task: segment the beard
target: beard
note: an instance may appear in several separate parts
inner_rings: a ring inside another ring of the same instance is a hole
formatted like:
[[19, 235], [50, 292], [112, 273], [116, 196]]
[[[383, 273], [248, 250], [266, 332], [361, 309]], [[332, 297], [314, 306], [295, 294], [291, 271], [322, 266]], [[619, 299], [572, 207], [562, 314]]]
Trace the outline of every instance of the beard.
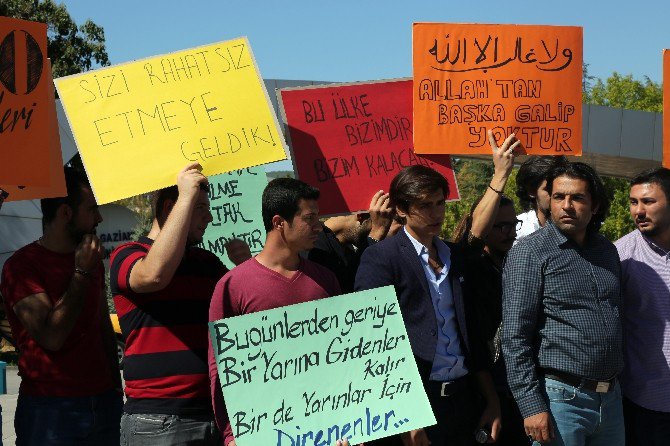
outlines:
[[199, 231], [196, 233], [192, 233], [195, 231], [191, 231], [187, 234], [186, 245], [187, 247], [191, 247], [199, 245], [203, 242], [204, 238], [204, 233], [200, 233]]
[[348, 229], [345, 233], [343, 238], [343, 242], [357, 246], [365, 246], [367, 242], [367, 238], [371, 230], [371, 219], [366, 219], [360, 224], [354, 227]]
[[545, 218], [547, 220], [549, 220], [551, 217], [551, 209], [546, 209], [538, 207], [537, 210], [537, 212], [542, 214]]
[[186, 246], [188, 247], [192, 247], [200, 245], [203, 241], [203, 237], [194, 237], [188, 236], [186, 242]]
[[638, 226], [636, 221], [636, 226], [637, 226], [641, 233], [648, 237], [654, 237], [658, 235], [662, 232], [659, 226], [654, 224], [653, 226], [649, 227], [642, 228]]
[[90, 234], [95, 235], [96, 233], [95, 227], [88, 229], [81, 228], [74, 222], [71, 220], [66, 224], [66, 229], [67, 233], [73, 243], [77, 244], [77, 245], [81, 243], [85, 235]]

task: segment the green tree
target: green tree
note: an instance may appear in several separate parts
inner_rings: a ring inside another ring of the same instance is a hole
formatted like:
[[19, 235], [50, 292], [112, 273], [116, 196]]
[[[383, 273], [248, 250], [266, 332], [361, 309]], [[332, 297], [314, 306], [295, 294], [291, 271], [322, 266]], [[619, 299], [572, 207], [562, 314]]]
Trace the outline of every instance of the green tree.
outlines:
[[51, 59], [53, 77], [56, 78], [89, 70], [96, 66], [104, 66], [109, 65], [109, 59], [105, 47], [105, 38], [103, 28], [90, 20], [86, 20], [83, 24], [77, 25], [68, 12], [64, 4], [58, 4], [51, 0], [0, 0], [0, 16], [5, 16], [46, 23], [48, 27], [47, 36], [47, 56]]
[[[631, 75], [622, 75], [615, 72], [605, 80], [598, 79], [585, 91], [585, 102], [592, 104], [635, 110], [654, 112], [662, 112], [663, 104], [663, 94], [662, 85], [653, 81], [646, 76], [641, 80], [636, 79]], [[604, 181], [606, 189], [611, 199], [611, 206], [608, 218], [604, 223], [601, 232], [611, 240], [615, 240], [636, 228], [629, 212], [629, 183], [625, 179], [604, 177]]]
[[610, 240], [614, 241], [635, 229], [635, 225], [629, 213], [629, 181], [619, 178], [603, 177], [604, 184], [611, 201], [610, 210], [607, 218], [601, 228], [601, 233]]
[[633, 110], [637, 110], [653, 112], [662, 112], [663, 102], [663, 95], [662, 86], [645, 76], [642, 80], [634, 79], [632, 75], [622, 75], [616, 72], [604, 81], [597, 79], [594, 84], [587, 89], [585, 93], [585, 99], [587, 103]]
[[485, 192], [493, 173], [493, 167], [492, 162], [485, 162], [473, 160], [468, 160], [453, 158], [452, 163], [456, 177], [461, 198], [460, 201], [448, 203], [446, 207], [445, 221], [443, 225], [443, 237], [447, 239], [451, 239], [457, 226], [463, 217], [468, 214], [473, 203]]

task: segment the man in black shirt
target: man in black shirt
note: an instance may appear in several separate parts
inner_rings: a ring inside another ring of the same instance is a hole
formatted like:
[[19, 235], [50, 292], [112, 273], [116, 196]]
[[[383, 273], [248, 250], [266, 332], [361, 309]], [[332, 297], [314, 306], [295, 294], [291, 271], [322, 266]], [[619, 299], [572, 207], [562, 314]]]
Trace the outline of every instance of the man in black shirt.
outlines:
[[493, 365], [491, 373], [501, 405], [502, 429], [496, 444], [503, 446], [522, 446], [530, 444], [523, 426], [523, 419], [509, 389], [501, 347], [502, 297], [502, 268], [506, 255], [513, 245], [520, 223], [517, 219], [513, 200], [501, 195], [498, 208], [488, 219], [492, 224], [486, 224], [490, 229], [484, 233], [479, 228], [486, 222], [472, 218], [478, 204], [473, 205], [474, 211], [467, 215], [461, 223], [453, 240], [462, 246], [466, 256], [466, 280], [469, 280], [471, 289], [472, 311], [470, 312], [469, 325], [478, 328], [475, 332], [488, 347]]
[[520, 144], [512, 134], [499, 149], [495, 141], [490, 134], [490, 144], [493, 150], [494, 174], [484, 195], [474, 203], [470, 211], [459, 224], [454, 235], [454, 241], [460, 245], [465, 255], [465, 267], [466, 281], [470, 283], [468, 326], [478, 328], [472, 331], [474, 336], [480, 337], [482, 344], [488, 346], [492, 366], [491, 373], [501, 406], [502, 426], [496, 444], [503, 446], [522, 446], [530, 444], [523, 428], [523, 420], [509, 390], [500, 346], [500, 331], [502, 316], [502, 266], [507, 253], [514, 244], [518, 224], [513, 201], [501, 194], [513, 169], [514, 152], [508, 152], [508, 147], [516, 148]]
[[362, 253], [369, 245], [377, 242], [386, 237], [392, 222], [393, 210], [389, 205], [389, 194], [379, 190], [371, 200], [369, 212], [360, 214], [333, 217], [327, 220], [324, 224], [323, 230], [319, 235], [313, 249], [309, 251], [308, 259], [328, 268], [336, 275], [343, 293], [350, 293], [354, 291], [354, 281]]

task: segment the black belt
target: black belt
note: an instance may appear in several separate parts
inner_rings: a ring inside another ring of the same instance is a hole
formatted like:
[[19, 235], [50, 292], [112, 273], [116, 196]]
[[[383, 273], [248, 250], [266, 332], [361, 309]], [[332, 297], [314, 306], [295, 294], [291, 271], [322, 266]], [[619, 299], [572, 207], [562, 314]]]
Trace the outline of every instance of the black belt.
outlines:
[[567, 373], [552, 370], [545, 373], [545, 378], [552, 379], [572, 386], [578, 388], [594, 392], [605, 393], [612, 391], [616, 382], [616, 377], [606, 380], [601, 381], [578, 377]]
[[441, 397], [449, 397], [455, 394], [468, 387], [469, 383], [468, 377], [467, 375], [452, 381], [441, 382], [437, 381], [428, 381], [427, 386], [427, 390], [433, 394], [436, 394]]

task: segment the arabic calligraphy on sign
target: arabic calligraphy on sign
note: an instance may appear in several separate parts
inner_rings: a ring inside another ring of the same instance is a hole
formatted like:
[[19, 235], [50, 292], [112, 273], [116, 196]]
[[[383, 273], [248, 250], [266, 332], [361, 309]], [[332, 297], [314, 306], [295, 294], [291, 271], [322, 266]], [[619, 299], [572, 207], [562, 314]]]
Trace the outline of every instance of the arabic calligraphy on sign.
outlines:
[[[571, 65], [573, 58], [573, 53], [571, 49], [566, 47], [562, 48], [558, 38], [551, 40], [542, 38], [537, 41], [517, 37], [511, 47], [497, 36], [487, 35], [485, 39], [474, 37], [469, 39], [466, 37], [454, 39], [451, 34], [447, 34], [441, 39], [435, 38], [433, 45], [428, 51], [435, 59], [438, 66], [430, 65], [432, 69], [448, 72], [465, 72], [479, 70], [486, 71], [492, 69], [499, 68], [516, 61], [521, 64], [532, 64], [541, 71], [561, 71]], [[537, 52], [535, 47], [540, 47]]]
[[581, 28], [560, 26], [415, 23], [413, 30], [413, 136], [415, 151], [422, 154], [490, 154], [487, 132], [491, 130], [499, 144], [512, 133], [520, 140], [525, 154], [558, 155], [580, 155], [582, 148], [581, 114], [583, 41]]

